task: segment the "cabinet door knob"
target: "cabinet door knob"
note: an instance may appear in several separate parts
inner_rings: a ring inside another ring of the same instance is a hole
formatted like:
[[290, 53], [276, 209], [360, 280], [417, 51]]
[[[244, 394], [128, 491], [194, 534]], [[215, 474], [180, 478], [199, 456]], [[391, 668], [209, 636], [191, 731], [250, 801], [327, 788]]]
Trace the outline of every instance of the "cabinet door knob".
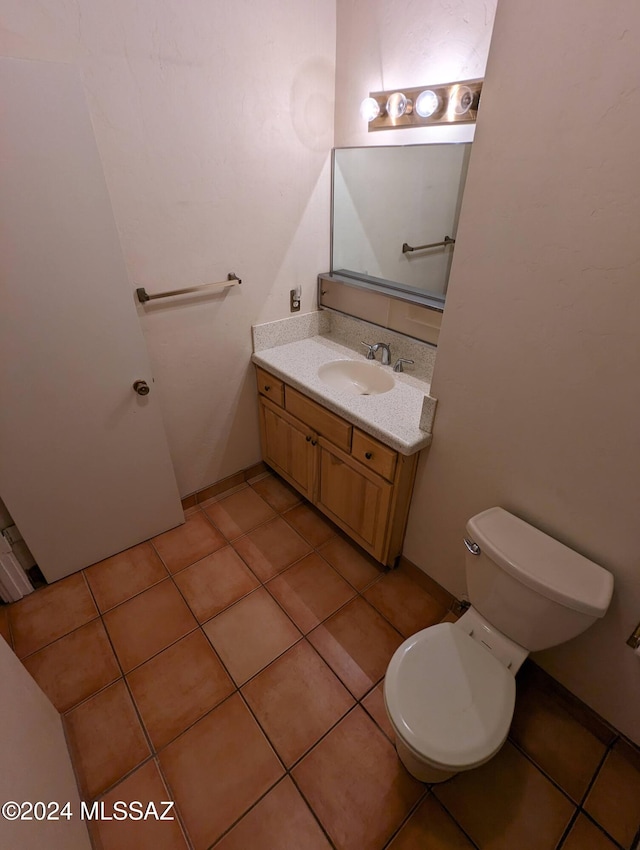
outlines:
[[306, 441], [309, 442], [311, 441], [311, 436], [306, 436]]
[[311, 440], [311, 444], [314, 446], [317, 445], [317, 440]]
[[366, 452], [365, 454], [365, 458], [369, 460], [372, 459], [373, 455], [372, 452]]

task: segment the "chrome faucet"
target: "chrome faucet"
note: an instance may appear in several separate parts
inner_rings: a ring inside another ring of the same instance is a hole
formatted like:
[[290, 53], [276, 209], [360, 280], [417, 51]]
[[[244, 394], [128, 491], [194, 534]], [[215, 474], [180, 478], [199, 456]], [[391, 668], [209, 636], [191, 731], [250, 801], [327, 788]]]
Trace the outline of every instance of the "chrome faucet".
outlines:
[[361, 342], [369, 349], [366, 357], [370, 360], [375, 360], [375, 353], [380, 349], [382, 349], [381, 361], [382, 365], [391, 365], [391, 357], [389, 344], [379, 342], [372, 345], [365, 342]]
[[382, 365], [391, 365], [391, 357], [389, 344], [378, 342], [373, 346], [372, 351], [375, 353], [378, 349], [382, 349], [381, 360]]

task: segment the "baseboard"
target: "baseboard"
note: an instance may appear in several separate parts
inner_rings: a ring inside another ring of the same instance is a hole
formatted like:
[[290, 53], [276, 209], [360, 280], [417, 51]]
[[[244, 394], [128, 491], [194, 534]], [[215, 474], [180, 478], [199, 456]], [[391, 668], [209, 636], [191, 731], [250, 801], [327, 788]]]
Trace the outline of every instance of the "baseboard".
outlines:
[[230, 476], [224, 478], [208, 486], [189, 495], [181, 500], [183, 510], [187, 510], [232, 488], [240, 485], [252, 478], [269, 471], [267, 465], [262, 461]]

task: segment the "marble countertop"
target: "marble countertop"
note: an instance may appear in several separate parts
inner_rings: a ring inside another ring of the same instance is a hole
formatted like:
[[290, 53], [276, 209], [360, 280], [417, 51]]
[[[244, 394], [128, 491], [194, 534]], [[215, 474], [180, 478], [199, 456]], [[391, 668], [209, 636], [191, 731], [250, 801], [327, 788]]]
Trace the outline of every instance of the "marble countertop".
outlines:
[[[429, 445], [436, 400], [429, 396], [430, 383], [407, 373], [393, 373], [395, 385], [389, 392], [373, 395], [358, 395], [332, 389], [318, 377], [318, 366], [337, 359], [360, 360], [366, 363], [366, 357], [326, 336], [319, 335], [255, 352], [252, 356], [253, 362], [387, 445], [408, 456]], [[392, 373], [390, 366], [382, 368]]]

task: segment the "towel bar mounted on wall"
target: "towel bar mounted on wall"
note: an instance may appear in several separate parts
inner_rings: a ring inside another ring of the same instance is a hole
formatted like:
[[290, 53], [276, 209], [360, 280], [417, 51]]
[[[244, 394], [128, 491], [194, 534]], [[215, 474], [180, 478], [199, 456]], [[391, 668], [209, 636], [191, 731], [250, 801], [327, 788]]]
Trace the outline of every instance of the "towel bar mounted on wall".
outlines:
[[455, 239], [448, 236], [445, 236], [443, 241], [417, 246], [411, 246], [405, 242], [402, 247], [402, 252], [405, 253], [437, 247], [455, 244]]
[[209, 289], [225, 289], [236, 285], [240, 285], [243, 281], [234, 273], [229, 273], [226, 281], [200, 285], [176, 290], [168, 291], [160, 293], [148, 294], [144, 287], [136, 288], [136, 294], [140, 303], [145, 303], [152, 300], [173, 296], [198, 292]]

